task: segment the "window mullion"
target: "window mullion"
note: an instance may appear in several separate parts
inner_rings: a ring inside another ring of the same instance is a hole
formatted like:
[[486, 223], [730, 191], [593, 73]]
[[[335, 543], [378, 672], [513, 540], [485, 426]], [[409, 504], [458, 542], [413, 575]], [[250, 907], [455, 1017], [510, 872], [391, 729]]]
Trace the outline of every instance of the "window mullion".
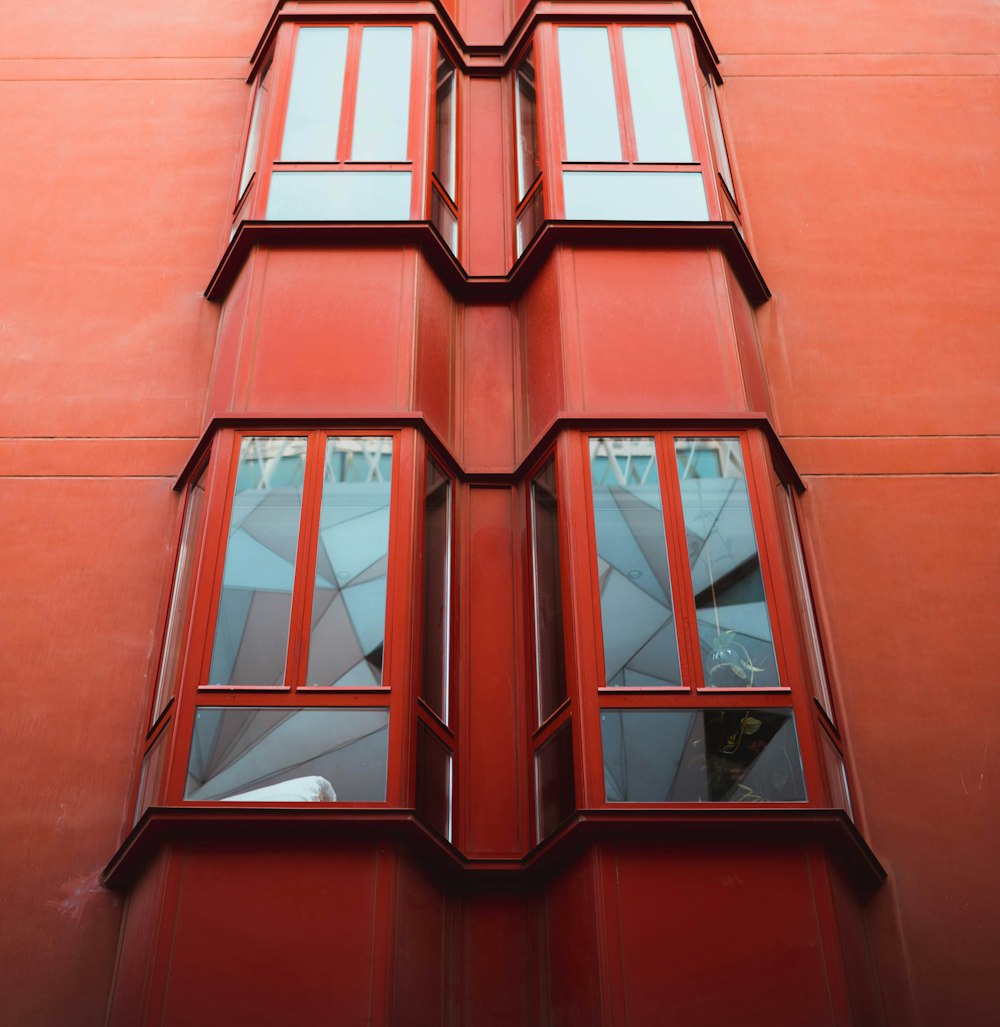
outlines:
[[286, 659], [286, 685], [297, 689], [305, 684], [308, 662], [313, 591], [312, 584], [315, 578], [315, 565], [325, 458], [325, 432], [311, 432], [308, 438], [305, 478], [303, 485], [302, 507], [290, 620], [289, 641]]
[[676, 464], [673, 433], [661, 433], [656, 435], [658, 463], [660, 470], [663, 507], [670, 566], [677, 569], [671, 575], [671, 581], [683, 684], [690, 689], [696, 689], [704, 686], [700, 655], [700, 645], [690, 563], [686, 542], [687, 537], [681, 500], [680, 482]]
[[353, 141], [355, 111], [358, 87], [363, 26], [359, 25], [351, 25], [349, 31], [344, 88], [338, 137], [337, 161], [341, 163], [350, 160]]

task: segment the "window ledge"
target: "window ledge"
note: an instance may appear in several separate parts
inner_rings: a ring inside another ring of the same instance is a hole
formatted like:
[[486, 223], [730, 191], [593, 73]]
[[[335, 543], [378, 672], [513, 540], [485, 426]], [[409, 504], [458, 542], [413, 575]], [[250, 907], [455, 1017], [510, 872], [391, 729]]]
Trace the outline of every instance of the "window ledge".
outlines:
[[176, 843], [214, 841], [224, 845], [256, 840], [287, 843], [368, 839], [395, 840], [410, 847], [445, 873], [490, 884], [518, 881], [522, 885], [544, 875], [585, 846], [609, 842], [636, 842], [697, 843], [731, 849], [735, 846], [820, 845], [838, 861], [861, 894], [876, 890], [888, 874], [844, 810], [804, 808], [669, 808], [596, 809], [579, 811], [550, 837], [524, 855], [501, 858], [468, 857], [429, 829], [409, 809], [276, 806], [253, 809], [199, 806], [182, 807], [155, 807], [148, 809], [104, 869], [101, 880], [110, 888], [125, 889], [140, 877], [148, 863], [162, 848]]
[[469, 275], [430, 222], [310, 222], [242, 221], [231, 240], [203, 295], [212, 302], [223, 301], [255, 247], [371, 247], [407, 245], [420, 249], [447, 288], [457, 297], [472, 301], [500, 301], [518, 296], [532, 280], [556, 245], [586, 247], [624, 246], [641, 249], [718, 249], [724, 255], [753, 306], [761, 305], [772, 295], [734, 222], [658, 222], [546, 221], [507, 274], [494, 276]]

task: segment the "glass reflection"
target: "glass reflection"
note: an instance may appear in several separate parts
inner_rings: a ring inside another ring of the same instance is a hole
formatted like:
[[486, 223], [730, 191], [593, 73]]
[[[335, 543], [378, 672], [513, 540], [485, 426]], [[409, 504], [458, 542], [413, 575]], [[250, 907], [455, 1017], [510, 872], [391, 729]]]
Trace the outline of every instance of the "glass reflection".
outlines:
[[544, 839], [575, 811], [575, 793], [571, 727], [568, 722], [560, 727], [547, 742], [538, 749], [535, 759], [537, 818], [538, 839]]
[[691, 162], [692, 156], [672, 33], [669, 27], [623, 27], [622, 36], [638, 160], [669, 163]]
[[771, 687], [780, 685], [740, 444], [738, 439], [676, 438], [675, 446], [705, 685], [711, 687]]
[[518, 160], [517, 165], [517, 197], [521, 200], [540, 172], [540, 164], [537, 139], [536, 93], [535, 74], [533, 63], [533, 53], [530, 48], [516, 71], [515, 108]]
[[405, 27], [370, 27], [363, 29], [354, 122], [352, 159], [358, 161], [397, 161], [406, 159], [407, 152], [412, 29]]
[[424, 514], [423, 623], [423, 641], [421, 697], [444, 722], [448, 722], [448, 695], [450, 592], [450, 481], [431, 458], [427, 462]]
[[534, 600], [538, 719], [540, 724], [556, 710], [566, 697], [565, 660], [563, 637], [557, 489], [554, 459], [550, 457], [531, 484], [531, 505], [533, 548]]
[[659, 221], [707, 221], [709, 216], [702, 177], [698, 172], [567, 171], [563, 173], [565, 211], [568, 219], [584, 220]]
[[197, 801], [220, 800], [255, 802], [373, 802], [385, 801], [388, 741], [388, 711], [384, 708], [317, 709], [200, 707], [196, 712], [184, 799]]
[[298, 32], [293, 69], [283, 133], [280, 159], [284, 161], [336, 161], [347, 51], [348, 29], [344, 27], [303, 27]]
[[806, 794], [793, 716], [791, 709], [667, 710], [605, 710], [600, 713], [606, 801], [613, 802], [805, 802]]
[[392, 454], [392, 438], [348, 436], [327, 438], [325, 458], [307, 676], [308, 684], [362, 687], [381, 685], [385, 623]]
[[266, 214], [268, 220], [361, 221], [404, 221], [410, 218], [411, 176], [409, 172], [381, 171], [286, 172], [273, 172], [271, 177]]
[[622, 154], [608, 32], [604, 27], [559, 27], [558, 35], [561, 88], [567, 161], [621, 161]]
[[520, 256], [542, 226], [544, 218], [544, 211], [543, 188], [539, 186], [525, 205], [517, 219], [516, 229], [517, 239], [517, 255]]
[[305, 437], [244, 437], [241, 443], [238, 465], [209, 678], [210, 684], [279, 685], [283, 683], [301, 506], [306, 449]]
[[650, 438], [596, 438], [590, 440], [591, 476], [605, 662], [605, 678], [607, 686], [681, 686], [681, 677], [654, 440]]
[[457, 256], [458, 242], [458, 229], [457, 218], [451, 209], [437, 191], [437, 189], [432, 187], [431, 192], [431, 221], [444, 239], [452, 253]]
[[268, 68], [261, 78], [255, 94], [250, 126], [238, 193], [238, 197], [242, 195], [253, 174], [256, 163], [260, 140], [261, 129], [269, 95], [269, 88], [270, 68]]
[[456, 69], [439, 46], [436, 82], [436, 121], [434, 170], [438, 180], [445, 191], [451, 198], [455, 197], [456, 146]]

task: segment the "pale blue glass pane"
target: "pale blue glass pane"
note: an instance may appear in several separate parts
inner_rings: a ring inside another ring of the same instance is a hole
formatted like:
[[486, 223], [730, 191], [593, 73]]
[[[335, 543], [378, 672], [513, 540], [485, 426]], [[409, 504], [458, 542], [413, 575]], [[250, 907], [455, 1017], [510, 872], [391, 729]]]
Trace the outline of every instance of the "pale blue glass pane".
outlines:
[[622, 29], [627, 75], [638, 159], [642, 161], [665, 162], [691, 162], [692, 154], [671, 29], [664, 27], [636, 27]]
[[570, 161], [621, 161], [622, 155], [608, 35], [606, 27], [561, 27], [558, 31], [559, 55], [566, 148], [566, 159]]
[[309, 685], [374, 686], [381, 685], [385, 623], [392, 457], [392, 438], [347, 436], [327, 438], [307, 679]]
[[233, 500], [209, 680], [210, 684], [279, 685], [283, 683], [301, 506], [307, 440], [302, 437], [249, 437], [242, 439], [235, 495]]
[[363, 29], [352, 150], [352, 160], [383, 161], [406, 160], [407, 150], [412, 29], [406, 27], [382, 27]]
[[606, 684], [611, 687], [626, 686], [658, 687], [682, 685], [654, 443], [652, 438], [597, 438], [590, 441], [592, 490], [601, 606]]
[[268, 100], [270, 68], [264, 74], [259, 83], [255, 94], [248, 139], [245, 151], [238, 196], [242, 195], [254, 171], [258, 153], [262, 123]]
[[625, 710], [603, 709], [600, 714], [606, 802], [805, 802], [806, 792], [793, 716], [791, 709], [663, 710]]
[[336, 156], [346, 60], [348, 29], [344, 27], [304, 27], [299, 30], [281, 148], [281, 161], [335, 161]]
[[382, 171], [344, 171], [318, 172], [276, 172], [272, 174], [266, 216], [270, 220], [341, 221], [402, 221], [410, 219], [410, 173]]
[[239, 801], [266, 804], [278, 802], [376, 802], [385, 801], [389, 712], [384, 708], [318, 709], [201, 707], [196, 712], [184, 799], [198, 801]]
[[640, 221], [708, 221], [708, 212], [701, 173], [695, 172], [563, 172], [566, 219]]
[[780, 685], [739, 439], [677, 438], [675, 446], [705, 685], [712, 687], [765, 687]]

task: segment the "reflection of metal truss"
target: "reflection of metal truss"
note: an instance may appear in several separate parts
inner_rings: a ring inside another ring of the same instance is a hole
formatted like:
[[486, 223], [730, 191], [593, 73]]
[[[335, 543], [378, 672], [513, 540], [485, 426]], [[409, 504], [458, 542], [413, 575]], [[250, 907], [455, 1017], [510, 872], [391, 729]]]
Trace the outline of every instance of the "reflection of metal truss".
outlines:
[[[594, 484], [608, 484], [608, 471], [613, 475], [614, 483], [620, 485], [637, 485], [657, 482], [655, 444], [653, 438], [637, 438], [629, 437], [609, 438], [591, 438], [591, 462]], [[595, 473], [602, 457], [606, 462], [603, 473]]]
[[[738, 439], [716, 438], [677, 438], [675, 444], [679, 473], [681, 480], [705, 477], [740, 478], [745, 476], [741, 446]], [[713, 467], [713, 474], [707, 476], [698, 469], [697, 462], [698, 455], [712, 452], [717, 460], [717, 467]]]

